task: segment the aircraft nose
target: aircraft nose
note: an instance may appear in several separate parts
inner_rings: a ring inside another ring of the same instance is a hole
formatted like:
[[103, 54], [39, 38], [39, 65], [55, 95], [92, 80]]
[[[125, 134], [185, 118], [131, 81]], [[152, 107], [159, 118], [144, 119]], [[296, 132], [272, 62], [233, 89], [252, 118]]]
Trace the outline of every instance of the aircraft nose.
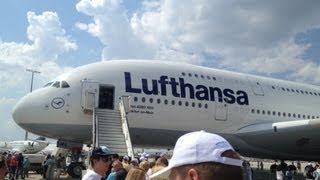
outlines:
[[24, 123], [26, 112], [27, 105], [26, 104], [26, 97], [23, 97], [22, 99], [18, 101], [18, 103], [14, 106], [12, 114], [13, 120], [19, 125], [23, 123]]
[[13, 119], [20, 127], [25, 128], [27, 128], [25, 126], [29, 125], [36, 121], [39, 121], [39, 115], [36, 115], [39, 111], [41, 108], [40, 104], [44, 104], [43, 103], [41, 100], [39, 93], [35, 92], [33, 92], [26, 95], [18, 101], [18, 103], [14, 106], [12, 114]]

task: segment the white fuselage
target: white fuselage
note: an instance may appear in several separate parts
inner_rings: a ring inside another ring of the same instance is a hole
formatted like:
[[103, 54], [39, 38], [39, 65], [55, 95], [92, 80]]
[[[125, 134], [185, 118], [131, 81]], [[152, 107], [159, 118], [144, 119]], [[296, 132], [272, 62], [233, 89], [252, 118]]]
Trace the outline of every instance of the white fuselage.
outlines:
[[[256, 140], [254, 134], [259, 135], [259, 127], [263, 133], [273, 129], [272, 123], [279, 122], [289, 122], [297, 120], [315, 119], [319, 118], [320, 114], [317, 109], [320, 103], [320, 89], [316, 86], [302, 84], [213, 69], [185, 64], [160, 61], [124, 60], [120, 61], [105, 61], [80, 67], [55, 79], [51, 85], [37, 90], [23, 97], [16, 106], [13, 113], [14, 120], [22, 127], [31, 132], [53, 138], [86, 143], [90, 143], [92, 138], [92, 115], [84, 112], [84, 93], [87, 87], [82, 83], [85, 79], [101, 87], [112, 89], [112, 102], [108, 104], [108, 108], [118, 109], [120, 96], [130, 96], [130, 111], [128, 115], [128, 121], [132, 134], [134, 144], [147, 145], [152, 141], [156, 145], [157, 139], [142, 141], [135, 137], [148, 135], [153, 138], [161, 137], [161, 145], [166, 145], [166, 138], [173, 139], [185, 132], [197, 130], [203, 130], [221, 134], [234, 143], [235, 147], [257, 156], [261, 153], [263, 157], [282, 157], [288, 153], [285, 147], [280, 147], [281, 154], [274, 153], [274, 149], [265, 150], [265, 146], [272, 145], [273, 140], [267, 139], [260, 144], [258, 135]], [[303, 152], [297, 155], [301, 150], [297, 146], [296, 153], [287, 157], [294, 158], [300, 158]], [[69, 85], [61, 87], [63, 81]], [[60, 82], [59, 88], [55, 82]], [[260, 134], [263, 140], [264, 134]]]
[[20, 141], [14, 141], [4, 142], [0, 142], [0, 149], [6, 150], [14, 152], [18, 152], [31, 154], [36, 153], [44, 149], [48, 144], [47, 142], [37, 142], [30, 140], [22, 140]]

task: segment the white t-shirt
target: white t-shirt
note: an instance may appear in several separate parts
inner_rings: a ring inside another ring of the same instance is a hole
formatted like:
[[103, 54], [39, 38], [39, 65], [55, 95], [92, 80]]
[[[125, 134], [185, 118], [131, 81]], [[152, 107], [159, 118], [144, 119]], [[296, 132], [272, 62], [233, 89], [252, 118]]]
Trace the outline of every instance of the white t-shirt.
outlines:
[[88, 169], [86, 173], [82, 178], [82, 180], [101, 180], [102, 176], [98, 174], [94, 171], [90, 169]]

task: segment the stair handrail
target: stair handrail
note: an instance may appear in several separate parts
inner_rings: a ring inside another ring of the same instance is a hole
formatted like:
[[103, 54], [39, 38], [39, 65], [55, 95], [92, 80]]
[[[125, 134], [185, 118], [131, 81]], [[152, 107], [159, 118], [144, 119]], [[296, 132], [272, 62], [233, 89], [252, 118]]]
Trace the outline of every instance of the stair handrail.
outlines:
[[125, 139], [125, 144], [126, 142], [128, 156], [134, 158], [134, 152], [131, 140], [130, 135], [129, 127], [127, 119], [127, 114], [124, 105], [124, 101], [122, 97], [120, 97], [119, 109], [120, 111], [122, 123], [122, 127]]
[[92, 131], [93, 135], [92, 133], [93, 137], [93, 148], [97, 147], [99, 143], [98, 141], [99, 137], [99, 131], [98, 133], [99, 129], [97, 128], [98, 122], [98, 116], [96, 115], [96, 111], [94, 107], [93, 112], [93, 122], [92, 120], [93, 124], [93, 129]]

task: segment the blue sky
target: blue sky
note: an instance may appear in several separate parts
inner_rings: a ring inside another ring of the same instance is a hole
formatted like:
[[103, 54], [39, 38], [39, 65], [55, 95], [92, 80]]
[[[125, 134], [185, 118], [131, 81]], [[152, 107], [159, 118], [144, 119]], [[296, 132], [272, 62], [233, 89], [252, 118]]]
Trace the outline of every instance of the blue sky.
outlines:
[[0, 78], [0, 120], [2, 125], [0, 129], [0, 140], [23, 139], [24, 131], [15, 124], [11, 116], [11, 112], [14, 105], [22, 96], [29, 92], [31, 74], [25, 71], [26, 67], [38, 70], [42, 73], [35, 75], [34, 87], [39, 88], [49, 80], [62, 73], [82, 65], [103, 60], [136, 58], [147, 59], [155, 59], [184, 62], [205, 66], [242, 72], [320, 85], [320, 69], [319, 65], [320, 51], [320, 13], [318, 9], [320, 1], [277, 0], [265, 1], [254, 1], [250, 0], [240, 1], [206, 0], [201, 1], [187, 0], [182, 1], [166, 0], [72, 0], [65, 1], [59, 0], [31, 0], [27, 1], [9, 0], [3, 0], [0, 9]]

